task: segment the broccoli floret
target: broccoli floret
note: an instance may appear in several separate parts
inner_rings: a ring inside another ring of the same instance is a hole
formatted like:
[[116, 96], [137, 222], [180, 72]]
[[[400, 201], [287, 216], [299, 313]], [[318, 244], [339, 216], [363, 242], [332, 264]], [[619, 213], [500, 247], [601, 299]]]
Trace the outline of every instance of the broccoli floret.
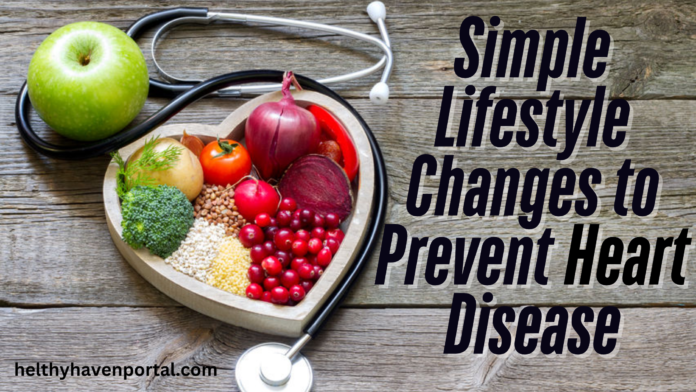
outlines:
[[122, 216], [123, 240], [136, 250], [145, 246], [154, 254], [163, 258], [170, 256], [181, 245], [194, 221], [194, 211], [192, 205], [180, 190], [171, 186], [161, 185], [156, 187], [142, 186], [135, 187], [126, 194], [122, 202]]

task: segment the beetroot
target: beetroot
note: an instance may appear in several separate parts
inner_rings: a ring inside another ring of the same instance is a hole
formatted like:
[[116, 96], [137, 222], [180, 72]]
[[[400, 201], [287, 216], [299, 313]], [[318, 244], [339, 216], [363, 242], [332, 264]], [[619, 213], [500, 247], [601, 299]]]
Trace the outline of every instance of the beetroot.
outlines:
[[298, 209], [307, 209], [324, 216], [330, 213], [336, 214], [342, 222], [350, 215], [352, 208], [352, 198], [349, 181], [343, 169], [331, 159], [321, 155], [310, 154], [299, 158], [293, 162], [284, 174], [279, 184], [279, 190], [284, 198], [291, 198], [296, 201]]

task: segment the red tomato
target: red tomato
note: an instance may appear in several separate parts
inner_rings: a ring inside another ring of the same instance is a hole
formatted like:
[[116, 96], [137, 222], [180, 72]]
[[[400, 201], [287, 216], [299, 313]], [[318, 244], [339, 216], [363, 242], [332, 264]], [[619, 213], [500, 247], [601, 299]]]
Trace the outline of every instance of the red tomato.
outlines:
[[219, 139], [206, 145], [201, 152], [200, 159], [204, 174], [205, 182], [211, 184], [223, 186], [234, 185], [244, 177], [250, 174], [252, 165], [250, 157], [246, 149], [239, 143], [233, 140], [221, 140]]

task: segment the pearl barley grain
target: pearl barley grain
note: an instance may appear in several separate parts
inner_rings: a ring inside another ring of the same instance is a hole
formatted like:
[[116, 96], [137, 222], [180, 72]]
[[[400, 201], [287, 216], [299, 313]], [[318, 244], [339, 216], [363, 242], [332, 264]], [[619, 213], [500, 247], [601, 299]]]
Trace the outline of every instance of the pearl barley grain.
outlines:
[[211, 224], [205, 219], [201, 218], [197, 218], [178, 250], [164, 261], [172, 266], [176, 270], [203, 282], [207, 282], [207, 271], [213, 259], [217, 256], [219, 248], [225, 236], [225, 229], [222, 225]]

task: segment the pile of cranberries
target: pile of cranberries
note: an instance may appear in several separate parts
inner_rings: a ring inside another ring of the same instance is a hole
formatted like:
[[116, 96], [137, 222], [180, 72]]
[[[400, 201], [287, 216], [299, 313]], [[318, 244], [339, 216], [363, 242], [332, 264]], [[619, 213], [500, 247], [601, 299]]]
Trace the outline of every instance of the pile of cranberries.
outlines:
[[345, 235], [339, 227], [341, 222], [337, 215], [330, 213], [325, 216], [319, 215], [308, 209], [298, 209], [296, 201], [290, 198], [283, 198], [279, 209], [274, 217], [264, 212], [256, 216], [254, 224], [246, 224], [239, 233], [240, 242], [247, 248], [251, 248], [250, 253], [252, 264], [247, 272], [251, 283], [246, 290], [247, 297], [277, 304], [292, 306], [303, 299], [323, 273], [338, 250]]

